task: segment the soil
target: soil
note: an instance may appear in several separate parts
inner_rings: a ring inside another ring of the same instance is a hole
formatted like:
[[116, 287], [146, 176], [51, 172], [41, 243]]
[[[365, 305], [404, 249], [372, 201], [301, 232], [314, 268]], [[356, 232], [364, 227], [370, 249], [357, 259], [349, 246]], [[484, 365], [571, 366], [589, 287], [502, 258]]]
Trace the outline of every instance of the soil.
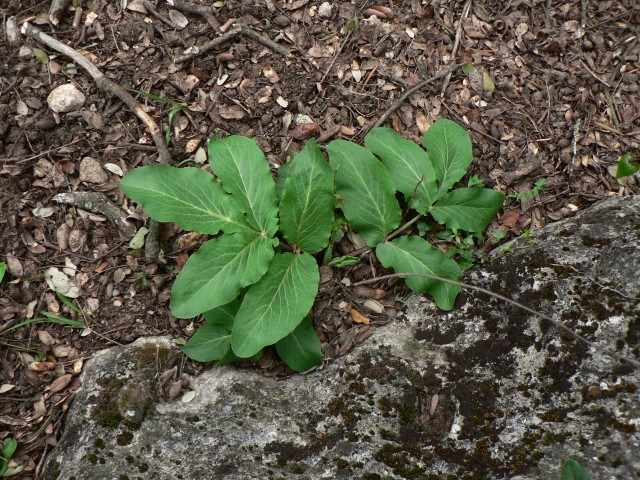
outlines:
[[[27, 21], [90, 59], [113, 83], [186, 104], [172, 119], [170, 151], [174, 163], [203, 164], [208, 137], [235, 134], [255, 137], [275, 171], [312, 136], [323, 146], [337, 137], [359, 142], [406, 90], [455, 63], [472, 63], [477, 71], [439, 79], [414, 93], [383, 123], [416, 142], [436, 119], [451, 118], [468, 128], [474, 143], [474, 162], [469, 173], [510, 197], [476, 249], [484, 253], [503, 242], [574, 214], [600, 199], [638, 193], [635, 178], [615, 180], [616, 163], [623, 153], [638, 154], [640, 145], [640, 11], [632, 0], [566, 2], [531, 0], [422, 1], [414, 0], [323, 2], [314, 0], [205, 2], [212, 16], [198, 15], [181, 8], [182, 3], [95, 0], [81, 2], [82, 11], [64, 11], [56, 27], [48, 17], [49, 2], [21, 0], [3, 3], [0, 78], [0, 261], [9, 264], [0, 291], [0, 441], [14, 436], [19, 445], [12, 467], [25, 468], [16, 478], [38, 478], [44, 456], [55, 444], [84, 363], [97, 350], [157, 334], [187, 340], [201, 320], [176, 320], [167, 308], [172, 282], [185, 260], [205, 239], [188, 237], [175, 226], [164, 224], [159, 235], [165, 260], [152, 262], [129, 244], [130, 238], [108, 216], [54, 201], [55, 195], [66, 192], [104, 193], [138, 229], [149, 222], [144, 213], [118, 190], [120, 174], [159, 160], [151, 135], [131, 109], [101, 89], [81, 67], [69, 65], [70, 59], [11, 28]], [[313, 311], [326, 362], [347, 352], [403, 307], [393, 299], [400, 286], [377, 284], [379, 291], [348, 289], [339, 281], [346, 276], [354, 280], [374, 276], [370, 261], [365, 266], [332, 272]], [[87, 97], [77, 112], [53, 114], [46, 101], [53, 88], [71, 82]], [[52, 267], [65, 270], [80, 287], [77, 297], [68, 296], [86, 315], [81, 315], [54, 293], [43, 276]], [[174, 59], [239, 26], [259, 35], [239, 35], [180, 64]], [[138, 103], [164, 129], [173, 106], [136, 93]], [[385, 315], [371, 315], [372, 324], [355, 323], [349, 308], [363, 310], [368, 295], [381, 298]], [[40, 311], [92, 324], [90, 329], [38, 322], [6, 331], [25, 320], [44, 316]], [[257, 364], [271, 375], [287, 372], [270, 350]], [[103, 169], [80, 169], [84, 158], [92, 157]], [[183, 361], [183, 369], [193, 374], [207, 367]], [[346, 240], [340, 248], [354, 249]]]

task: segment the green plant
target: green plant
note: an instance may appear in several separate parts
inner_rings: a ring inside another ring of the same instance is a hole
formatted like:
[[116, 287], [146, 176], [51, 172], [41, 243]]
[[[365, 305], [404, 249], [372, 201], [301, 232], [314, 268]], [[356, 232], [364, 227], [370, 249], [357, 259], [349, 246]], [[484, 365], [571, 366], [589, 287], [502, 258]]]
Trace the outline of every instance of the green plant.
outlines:
[[585, 469], [576, 461], [570, 458], [569, 458], [564, 461], [562, 466], [560, 480], [591, 480], [591, 477]]
[[[332, 259], [330, 244], [340, 238], [344, 222], [372, 249], [383, 266], [401, 272], [427, 273], [457, 280], [461, 274], [458, 264], [423, 238], [413, 235], [398, 236], [427, 215], [450, 230], [479, 234], [503, 204], [504, 194], [483, 188], [452, 188], [465, 174], [473, 159], [469, 134], [453, 121], [441, 120], [433, 124], [421, 141], [426, 150], [389, 129], [377, 127], [365, 137], [365, 147], [339, 139], [328, 144], [329, 164], [313, 139], [280, 172], [285, 179], [274, 182], [269, 166], [254, 140], [234, 135], [224, 139], [210, 138], [209, 161], [214, 176], [198, 168], [154, 165], [137, 168], [122, 178], [122, 191], [142, 206], [148, 215], [160, 222], [175, 222], [184, 229], [214, 236], [191, 256], [176, 279], [172, 290], [171, 310], [178, 318], [189, 318], [204, 313], [205, 323], [184, 346], [184, 352], [193, 359], [223, 363], [239, 358], [251, 358], [273, 343], [281, 358], [294, 370], [303, 371], [321, 362], [320, 343], [307, 316], [318, 290], [319, 270], [316, 256], [339, 267], [358, 260], [347, 257]], [[461, 287], [427, 278], [412, 277], [405, 280], [414, 293], [428, 292], [442, 309], [451, 309]], [[400, 227], [403, 210], [417, 215]], [[341, 210], [344, 220], [333, 218], [336, 206]], [[403, 194], [401, 203], [396, 198], [396, 190]]]
[[8, 469], [8, 464], [14, 454], [18, 444], [14, 438], [10, 437], [4, 440], [2, 448], [0, 451], [0, 476], [5, 477], [19, 473], [24, 467], [24, 466], [13, 469]]
[[167, 125], [167, 129], [165, 133], [165, 141], [167, 145], [170, 143], [171, 129], [172, 121], [174, 116], [183, 109], [187, 106], [185, 103], [172, 100], [161, 97], [148, 92], [143, 91], [134, 89], [128, 89], [128, 90], [139, 94], [151, 99], [172, 105], [176, 105], [170, 110], [168, 114]]
[[539, 194], [544, 188], [548, 183], [546, 179], [542, 178], [536, 180], [532, 189], [522, 193], [512, 194], [507, 195], [507, 198], [512, 198], [518, 200], [525, 198], [529, 199], [539, 195]]
[[625, 154], [620, 157], [618, 162], [618, 166], [616, 174], [617, 179], [635, 174], [640, 170], [640, 154], [633, 155], [631, 154]]
[[1, 283], [4, 277], [7, 267], [7, 266], [6, 262], [0, 262], [0, 283]]

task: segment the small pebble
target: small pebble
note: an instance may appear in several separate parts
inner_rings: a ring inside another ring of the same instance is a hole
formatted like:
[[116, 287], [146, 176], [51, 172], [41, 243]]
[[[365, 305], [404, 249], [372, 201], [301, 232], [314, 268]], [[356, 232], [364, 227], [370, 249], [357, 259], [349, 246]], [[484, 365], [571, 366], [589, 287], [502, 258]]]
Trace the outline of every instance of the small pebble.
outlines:
[[74, 111], [79, 109], [84, 105], [86, 98], [84, 94], [73, 84], [65, 84], [54, 89], [46, 99], [51, 110], [57, 113], [64, 113]]

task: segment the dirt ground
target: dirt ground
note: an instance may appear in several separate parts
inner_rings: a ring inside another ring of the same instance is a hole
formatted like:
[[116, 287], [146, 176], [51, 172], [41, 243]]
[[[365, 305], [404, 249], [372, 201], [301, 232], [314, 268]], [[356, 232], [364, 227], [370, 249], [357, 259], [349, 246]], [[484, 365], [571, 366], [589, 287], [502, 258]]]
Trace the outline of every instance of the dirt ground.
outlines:
[[[187, 105], [172, 118], [170, 151], [173, 163], [203, 164], [207, 138], [238, 133], [256, 138], [275, 171], [312, 136], [322, 145], [338, 137], [359, 142], [405, 91], [455, 63], [472, 63], [477, 71], [439, 79], [412, 94], [383, 122], [414, 141], [436, 120], [447, 117], [467, 127], [473, 139], [475, 159], [470, 172], [510, 197], [478, 249], [485, 252], [505, 241], [571, 215], [601, 199], [638, 193], [633, 177], [623, 184], [615, 179], [615, 165], [621, 154], [640, 152], [640, 9], [635, 1], [490, 0], [410, 0], [322, 2], [316, 0], [206, 1], [203, 15], [188, 10], [183, 2], [83, 0], [79, 11], [64, 11], [55, 27], [48, 16], [50, 1], [19, 0], [2, 3], [0, 49], [0, 261], [9, 264], [0, 293], [0, 438], [15, 437], [19, 445], [12, 467], [25, 468], [16, 478], [38, 478], [44, 455], [55, 445], [84, 362], [97, 350], [156, 334], [188, 339], [199, 320], [177, 320], [169, 314], [168, 301], [173, 278], [203, 238], [186, 238], [174, 226], [163, 226], [160, 239], [166, 260], [148, 263], [143, 252], [129, 247], [130, 238], [107, 216], [54, 201], [54, 195], [66, 192], [103, 192], [138, 229], [148, 218], [118, 190], [120, 175], [135, 167], [156, 162], [158, 155], [149, 132], [128, 106], [100, 88], [82, 68], [60, 53], [16, 32], [25, 20], [89, 58], [105, 76], [123, 87], [151, 93]], [[350, 291], [338, 281], [345, 275], [357, 278], [372, 274], [370, 267], [348, 269], [325, 289], [313, 311], [326, 362], [347, 352], [390, 316], [375, 318], [371, 325], [355, 324], [348, 314], [325, 316], [326, 310], [341, 311], [340, 300], [359, 307], [368, 293]], [[45, 280], [45, 272], [54, 266], [80, 287], [74, 302], [86, 313], [85, 318], [60, 301]], [[71, 82], [86, 96], [83, 105], [73, 112], [53, 114], [46, 100], [53, 88]], [[91, 330], [38, 322], [6, 332], [19, 322], [40, 316], [39, 311], [93, 323]], [[165, 129], [173, 106], [135, 93], [140, 106]], [[240, 26], [247, 32], [178, 63], [177, 58]], [[274, 375], [285, 371], [271, 351], [257, 365]], [[390, 294], [381, 301], [390, 315], [401, 308]], [[193, 374], [206, 367], [185, 361], [183, 369]], [[534, 195], [527, 195], [541, 179], [547, 184]], [[388, 293], [399, 286], [378, 285]]]

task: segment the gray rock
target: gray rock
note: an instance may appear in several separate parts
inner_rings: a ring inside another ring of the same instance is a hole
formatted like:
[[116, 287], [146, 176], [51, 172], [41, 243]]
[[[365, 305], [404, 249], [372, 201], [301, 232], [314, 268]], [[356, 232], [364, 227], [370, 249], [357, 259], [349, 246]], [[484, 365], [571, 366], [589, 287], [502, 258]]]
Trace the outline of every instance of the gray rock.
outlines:
[[640, 290], [637, 247], [640, 241], [640, 201], [636, 198], [620, 198], [600, 203], [573, 218], [544, 228], [529, 238], [515, 241], [506, 255], [495, 254], [482, 271], [467, 272], [464, 280], [513, 298], [558, 319], [593, 342], [589, 347], [532, 315], [476, 291], [462, 292], [452, 312], [440, 312], [428, 298], [409, 297], [405, 318], [379, 329], [364, 345], [318, 372], [277, 380], [253, 371], [229, 367], [215, 368], [190, 381], [195, 397], [190, 403], [158, 401], [157, 374], [177, 362], [176, 348], [169, 339], [143, 338], [132, 345], [102, 351], [86, 364], [82, 385], [68, 415], [64, 435], [45, 463], [45, 478], [100, 480], [105, 479], [181, 479], [462, 478], [505, 479], [558, 478], [562, 460], [575, 457], [596, 479], [631, 479], [640, 475], [640, 403], [638, 397], [639, 372], [604, 352], [639, 358], [640, 321], [637, 301]]
[[101, 184], [106, 183], [109, 179], [109, 175], [103, 168], [100, 162], [91, 157], [84, 157], [81, 161], [79, 167], [79, 177], [81, 181], [96, 184]]
[[69, 83], [57, 87], [53, 90], [51, 92], [47, 98], [48, 105], [51, 110], [58, 113], [64, 113], [74, 111], [80, 109], [84, 104], [86, 99], [84, 94], [73, 84]]

